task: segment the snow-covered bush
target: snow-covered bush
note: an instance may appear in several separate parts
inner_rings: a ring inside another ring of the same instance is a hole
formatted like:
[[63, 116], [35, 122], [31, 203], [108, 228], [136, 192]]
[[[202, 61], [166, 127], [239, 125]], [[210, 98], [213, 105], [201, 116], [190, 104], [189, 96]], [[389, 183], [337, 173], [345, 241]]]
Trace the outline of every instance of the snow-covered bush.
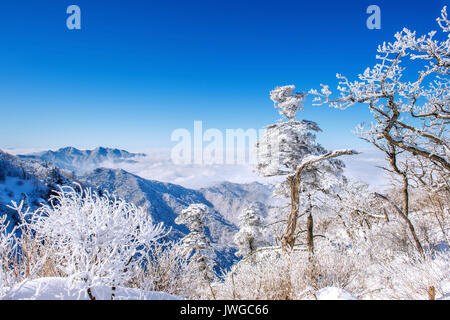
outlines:
[[0, 218], [0, 299], [4, 298], [8, 291], [11, 286], [11, 280], [12, 276], [11, 274], [11, 270], [8, 265], [9, 260], [8, 257], [9, 250], [13, 247], [12, 243], [13, 241], [12, 234], [7, 231], [6, 215]]
[[218, 299], [279, 299], [283, 300], [302, 299], [314, 299], [318, 290], [331, 286], [346, 289], [356, 296], [363, 291], [359, 274], [363, 271], [362, 261], [355, 259], [350, 252], [340, 248], [336, 248], [326, 243], [322, 243], [315, 248], [317, 253], [314, 260], [309, 260], [309, 253], [305, 250], [295, 250], [287, 252], [280, 249], [268, 250], [258, 255], [256, 261], [241, 260], [224, 277], [224, 281], [214, 283], [213, 287]]
[[112, 288], [126, 284], [136, 273], [136, 268], [140, 268], [144, 256], [154, 243], [165, 234], [162, 224], [154, 224], [145, 210], [117, 198], [112, 198], [107, 195], [100, 196], [89, 189], [77, 191], [70, 187], [63, 187], [50, 198], [50, 205], [44, 205], [32, 214], [32, 224], [38, 239], [44, 242], [46, 246], [51, 248], [55, 255], [57, 267], [64, 275], [84, 282], [91, 299], [95, 299], [90, 288], [96, 285], [106, 285]]
[[10, 228], [11, 221], [8, 221], [7, 216], [0, 217], [0, 298], [9, 298], [12, 288], [19, 283], [23, 283], [33, 278], [41, 276], [52, 276], [56, 275], [53, 262], [54, 256], [53, 252], [35, 237], [35, 233], [28, 218], [28, 211], [22, 212], [23, 202], [18, 205], [13, 202], [10, 208], [18, 210], [18, 221], [16, 225]]
[[[435, 253], [427, 253], [424, 257], [418, 254], [413, 255], [401, 254], [397, 255], [391, 262], [379, 265], [380, 278], [384, 281], [382, 295], [382, 299], [409, 300], [425, 300], [429, 299], [430, 287], [434, 292], [435, 298], [439, 299], [449, 294], [450, 290], [450, 254], [447, 252], [439, 252]], [[380, 296], [379, 292], [369, 296], [366, 298], [376, 298]]]
[[145, 263], [131, 282], [133, 286], [148, 291], [154, 291], [163, 292], [189, 298], [195, 298], [195, 294], [198, 289], [197, 287], [199, 275], [198, 270], [195, 265], [189, 263], [189, 257], [182, 253], [182, 242], [169, 242], [164, 244], [156, 244], [148, 254], [145, 259]]

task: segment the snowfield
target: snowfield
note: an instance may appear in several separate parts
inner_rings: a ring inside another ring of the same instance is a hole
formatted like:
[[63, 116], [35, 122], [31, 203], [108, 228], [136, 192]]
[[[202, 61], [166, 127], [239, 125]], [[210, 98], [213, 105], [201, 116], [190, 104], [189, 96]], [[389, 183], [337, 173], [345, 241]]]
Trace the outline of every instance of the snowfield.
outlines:
[[326, 287], [324, 288], [319, 290], [316, 294], [318, 300], [360, 300], [358, 299], [348, 292], [340, 288], [334, 287]]
[[[87, 292], [84, 286], [81, 282], [74, 282], [68, 278], [49, 277], [47, 278], [41, 278], [20, 283], [13, 287], [10, 292], [6, 297], [6, 300], [89, 300]], [[138, 289], [120, 287], [115, 290], [115, 295], [114, 300], [183, 300], [184, 298], [166, 293], [162, 292], [146, 291]], [[320, 290], [316, 293], [317, 300], [359, 300], [348, 292], [340, 288], [334, 287], [327, 287]], [[111, 300], [112, 289], [105, 286], [94, 286], [92, 289], [93, 296], [98, 300]]]
[[[6, 300], [89, 300], [88, 294], [82, 282], [74, 282], [67, 278], [49, 277], [47, 278], [41, 278], [20, 283], [13, 287], [6, 297]], [[161, 292], [147, 291], [131, 288], [118, 287], [115, 291], [115, 300], [182, 300], [183, 298], [166, 293]], [[111, 300], [112, 289], [105, 286], [94, 286], [92, 289], [93, 296], [98, 300]]]

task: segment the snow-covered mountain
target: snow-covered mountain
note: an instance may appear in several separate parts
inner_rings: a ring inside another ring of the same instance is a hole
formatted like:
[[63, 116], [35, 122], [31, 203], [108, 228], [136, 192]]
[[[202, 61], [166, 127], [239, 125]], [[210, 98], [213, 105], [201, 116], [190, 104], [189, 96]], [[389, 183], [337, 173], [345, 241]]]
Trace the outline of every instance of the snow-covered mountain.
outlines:
[[167, 228], [171, 228], [170, 239], [181, 239], [188, 231], [186, 226], [175, 224], [174, 220], [180, 212], [192, 203], [202, 203], [210, 207], [210, 215], [207, 224], [207, 233], [214, 244], [220, 265], [224, 267], [229, 266], [235, 258], [232, 238], [237, 230], [236, 226], [225, 219], [204, 196], [200, 191], [189, 189], [173, 184], [147, 180], [120, 169], [113, 169], [99, 168], [75, 179], [71, 178], [70, 173], [62, 171], [49, 163], [26, 158], [22, 159], [4, 152], [0, 151], [0, 216], [6, 214], [12, 226], [18, 218], [15, 212], [7, 207], [12, 201], [19, 202], [23, 199], [31, 209], [35, 209], [49, 198], [52, 190], [58, 189], [57, 185], [72, 185], [77, 182], [86, 187], [91, 187], [99, 192], [107, 192], [144, 208], [148, 211], [149, 215], [156, 223], [163, 222]]
[[51, 150], [37, 153], [23, 155], [19, 155], [20, 158], [27, 159], [39, 160], [43, 162], [48, 162], [53, 164], [59, 168], [67, 170], [74, 171], [79, 174], [82, 174], [101, 166], [106, 163], [119, 163], [121, 162], [132, 163], [136, 162], [138, 158], [145, 156], [145, 154], [139, 153], [131, 153], [124, 150], [100, 147], [93, 150], [81, 150], [71, 147], [66, 147], [52, 152]]
[[237, 226], [239, 222], [239, 215], [243, 210], [251, 205], [258, 207], [262, 217], [267, 217], [271, 208], [275, 205], [277, 200], [272, 197], [273, 189], [272, 187], [256, 182], [244, 184], [225, 182], [206, 188], [202, 188], [199, 190], [210, 203], [220, 212], [222, 216]]
[[52, 190], [57, 189], [57, 185], [70, 185], [72, 182], [61, 170], [54, 166], [47, 163], [43, 163], [39, 161], [22, 159], [4, 152], [0, 150], [0, 217], [5, 213], [8, 217], [8, 221], [14, 224], [17, 219], [16, 213], [6, 206], [11, 204], [11, 201], [18, 203], [23, 200], [26, 206], [33, 210], [50, 197]]
[[99, 148], [90, 152], [81, 151], [73, 148], [64, 148], [55, 152], [49, 151], [39, 155], [17, 157], [0, 151], [0, 215], [6, 212], [12, 220], [16, 219], [13, 212], [5, 206], [13, 200], [17, 202], [25, 199], [28, 205], [33, 209], [49, 198], [52, 190], [56, 189], [58, 184], [67, 185], [72, 185], [77, 182], [84, 186], [88, 186], [99, 192], [106, 192], [146, 209], [154, 222], [163, 222], [165, 226], [173, 229], [170, 235], [171, 239], [181, 239], [188, 231], [185, 226], [176, 224], [174, 220], [183, 209], [194, 203], [202, 203], [209, 207], [210, 216], [207, 222], [207, 232], [213, 243], [222, 268], [228, 266], [236, 259], [233, 238], [238, 229], [238, 217], [243, 209], [251, 205], [259, 206], [263, 217], [267, 216], [273, 204], [272, 188], [259, 183], [241, 184], [226, 182], [198, 190], [190, 189], [174, 184], [145, 179], [121, 169], [98, 168], [74, 178], [70, 172], [55, 167], [52, 163], [61, 164], [63, 169], [69, 169], [74, 166], [85, 168], [89, 165], [95, 166], [99, 164], [101, 159], [131, 159], [140, 156], [123, 151], [104, 148]]

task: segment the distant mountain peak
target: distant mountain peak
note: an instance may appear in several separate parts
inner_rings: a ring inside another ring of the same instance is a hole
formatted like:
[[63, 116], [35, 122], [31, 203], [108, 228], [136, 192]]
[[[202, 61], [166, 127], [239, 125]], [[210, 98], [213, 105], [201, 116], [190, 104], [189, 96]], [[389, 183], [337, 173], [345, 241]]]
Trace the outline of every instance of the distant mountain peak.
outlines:
[[147, 156], [142, 153], [131, 153], [125, 150], [114, 148], [98, 147], [92, 150], [81, 150], [71, 146], [69, 146], [53, 151], [45, 151], [31, 154], [19, 155], [20, 158], [25, 159], [32, 159], [52, 163], [59, 168], [76, 172], [80, 174], [90, 171], [107, 163], [118, 163], [122, 162], [135, 163], [137, 158]]

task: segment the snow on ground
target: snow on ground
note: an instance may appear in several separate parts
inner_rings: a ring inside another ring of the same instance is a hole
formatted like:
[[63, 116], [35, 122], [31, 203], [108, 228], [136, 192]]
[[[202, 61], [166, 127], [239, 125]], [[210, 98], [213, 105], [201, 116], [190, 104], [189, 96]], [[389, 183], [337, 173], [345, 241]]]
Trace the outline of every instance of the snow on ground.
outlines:
[[326, 287], [321, 289], [316, 293], [316, 295], [318, 300], [358, 300], [358, 299], [346, 291], [340, 288], [334, 287]]
[[[73, 282], [68, 278], [48, 277], [23, 282], [14, 286], [5, 299], [14, 300], [89, 300], [87, 292], [80, 282]], [[184, 298], [162, 292], [144, 291], [139, 289], [119, 287], [115, 291], [115, 300], [180, 300]], [[110, 300], [112, 291], [111, 288], [104, 286], [93, 286], [92, 293], [97, 300]]]
[[22, 199], [22, 194], [30, 194], [34, 189], [33, 181], [21, 179], [16, 177], [11, 177], [7, 176], [4, 182], [0, 182], [0, 203], [9, 204], [11, 200], [18, 202]]

